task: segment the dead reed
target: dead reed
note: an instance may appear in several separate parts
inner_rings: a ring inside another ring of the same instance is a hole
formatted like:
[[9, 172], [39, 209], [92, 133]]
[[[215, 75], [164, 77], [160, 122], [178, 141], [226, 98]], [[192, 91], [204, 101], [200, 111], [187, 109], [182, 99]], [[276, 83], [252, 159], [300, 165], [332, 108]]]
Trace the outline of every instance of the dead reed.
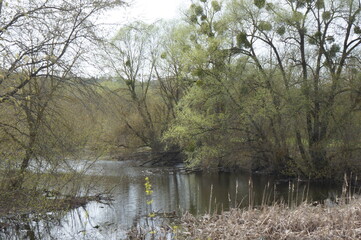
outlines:
[[[297, 239], [314, 240], [361, 239], [361, 198], [355, 195], [355, 187], [351, 187], [352, 179], [352, 175], [348, 178], [345, 173], [341, 196], [334, 201], [330, 199], [326, 199], [323, 204], [307, 203], [308, 195], [308, 188], [305, 196], [306, 188], [303, 189], [302, 194], [303, 204], [298, 202], [298, 180], [296, 184], [289, 182], [288, 202], [269, 204], [270, 197], [267, 193], [271, 189], [268, 183], [265, 188], [262, 200], [262, 205], [256, 208], [253, 206], [253, 184], [251, 178], [249, 182], [249, 208], [235, 208], [220, 214], [208, 214], [200, 217], [196, 217], [190, 214], [186, 214], [182, 217], [180, 226], [177, 232], [178, 239], [220, 239], [229, 240], [235, 239], [276, 240], [299, 240]], [[357, 175], [355, 181], [357, 183]]]
[[323, 205], [313, 206], [310, 204], [302, 204], [297, 207], [291, 208], [285, 205], [275, 205], [258, 209], [232, 209], [219, 215], [207, 215], [200, 217], [195, 217], [189, 214], [184, 215], [182, 219], [181, 230], [178, 230], [179, 239], [261, 239], [265, 240], [294, 239], [361, 239], [361, 199], [355, 199], [347, 204], [336, 205], [331, 207]]

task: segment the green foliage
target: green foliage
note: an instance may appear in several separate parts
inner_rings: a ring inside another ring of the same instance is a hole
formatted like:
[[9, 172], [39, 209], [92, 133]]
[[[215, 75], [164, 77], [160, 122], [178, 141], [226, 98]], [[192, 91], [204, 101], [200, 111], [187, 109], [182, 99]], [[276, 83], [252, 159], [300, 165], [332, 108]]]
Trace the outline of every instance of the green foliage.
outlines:
[[200, 29], [201, 33], [205, 34], [205, 35], [209, 34], [211, 30], [210, 31], [210, 27], [208, 23], [207, 22], [203, 22], [201, 23], [201, 27]]
[[131, 86], [133, 83], [133, 81], [131, 80], [125, 80], [125, 84], [128, 86]]
[[260, 21], [259, 25], [258, 23], [258, 28], [262, 31], [271, 31], [272, 29], [272, 24], [267, 21]]
[[333, 44], [330, 49], [329, 52], [329, 53], [331, 57], [335, 57], [336, 55], [340, 50], [340, 46], [337, 44]]
[[322, 14], [322, 18], [325, 22], [326, 21], [331, 19], [331, 12], [329, 11], [324, 11]]
[[325, 3], [324, 0], [316, 0], [315, 5], [315, 6], [317, 9], [321, 9], [325, 7]]
[[354, 28], [354, 32], [357, 34], [361, 34], [361, 27], [359, 26], [355, 26]]
[[221, 35], [227, 30], [226, 23], [225, 23], [222, 21], [216, 21], [218, 22], [214, 22], [214, 26], [213, 26], [215, 31], [219, 33]]
[[200, 16], [203, 15], [203, 10], [202, 6], [197, 5], [194, 9], [194, 12], [196, 16]]
[[272, 11], [275, 7], [276, 6], [272, 3], [267, 3], [266, 6], [266, 10], [268, 11]]
[[276, 31], [277, 33], [277, 34], [281, 35], [281, 36], [285, 34], [286, 30], [285, 26], [282, 26], [278, 27]]
[[261, 9], [261, 8], [265, 7], [266, 1], [267, 0], [254, 0], [254, 4], [259, 8]]
[[191, 15], [190, 17], [190, 21], [193, 23], [197, 23], [198, 21], [198, 17], [195, 15]]
[[197, 68], [192, 71], [192, 75], [198, 77], [203, 77], [205, 75], [205, 71], [201, 68]]
[[310, 0], [297, 0], [296, 3], [296, 7], [299, 8], [304, 8], [307, 4], [309, 1]]
[[213, 9], [215, 12], [219, 12], [221, 10], [221, 6], [218, 1], [214, 0], [211, 2], [211, 5]]
[[303, 19], [304, 15], [303, 17], [303, 13], [298, 11], [294, 11], [292, 14], [291, 21], [296, 23], [300, 23]]
[[[339, 113], [355, 115], [340, 107], [336, 107], [335, 103], [341, 101], [340, 106], [347, 101], [346, 93], [342, 91], [348, 84], [343, 79], [350, 77], [347, 72], [356, 73], [347, 69], [347, 63], [343, 65], [340, 77], [333, 71], [341, 65], [338, 55], [342, 48], [337, 44], [347, 32], [346, 24], [351, 24], [346, 16], [343, 21], [336, 17], [347, 12], [355, 15], [348, 4], [342, 4], [328, 11], [323, 9], [330, 2], [301, 0], [274, 2], [261, 1], [231, 1], [216, 21], [211, 22], [212, 16], [207, 14], [207, 23], [197, 27], [193, 34], [202, 33], [193, 41], [187, 64], [189, 70], [195, 78], [193, 85], [179, 103], [175, 120], [164, 136], [166, 140], [179, 144], [184, 151], [191, 165], [209, 166], [216, 163], [227, 164], [240, 164], [240, 160], [229, 161], [232, 151], [252, 157], [245, 158], [249, 168], [265, 169], [279, 173], [296, 175], [300, 174], [311, 175], [317, 178], [330, 174], [332, 168], [327, 154], [330, 148], [337, 148], [342, 145], [330, 145], [324, 136], [320, 136], [320, 132], [324, 131], [335, 139], [339, 139], [337, 131], [329, 129], [339, 126], [347, 126], [328, 117], [333, 113], [336, 117]], [[335, 89], [339, 89], [345, 97], [329, 97], [335, 94]], [[212, 38], [206, 37], [209, 33], [209, 28], [218, 34]], [[351, 26], [357, 35], [359, 30], [356, 26]], [[261, 47], [250, 49], [253, 44]], [[333, 36], [336, 31], [339, 37]], [[353, 40], [353, 44], [361, 44]], [[267, 11], [259, 10], [265, 7]], [[355, 126], [353, 121], [348, 123]]]
[[245, 47], [247, 48], [251, 47], [251, 43], [249, 42], [247, 38], [247, 34], [244, 32], [240, 32], [237, 36], [237, 45], [241, 47]]
[[160, 56], [161, 59], [166, 59], [167, 57], [167, 53], [166, 52], [162, 52]]
[[203, 166], [217, 166], [219, 157], [220, 157], [225, 149], [221, 147], [223, 141], [212, 141], [212, 139], [218, 139], [223, 136], [218, 134], [219, 130], [219, 122], [224, 118], [223, 114], [214, 112], [213, 106], [219, 101], [222, 96], [217, 94], [214, 90], [206, 85], [202, 84], [201, 88], [196, 86], [191, 88], [188, 94], [184, 97], [179, 105], [179, 109], [177, 112], [177, 117], [175, 122], [163, 137], [166, 142], [177, 142], [184, 149], [187, 156], [187, 160], [190, 167]]
[[314, 35], [309, 38], [309, 40], [308, 40], [311, 45], [315, 45], [320, 41], [318, 40], [322, 37], [322, 33], [318, 31], [317, 31]]

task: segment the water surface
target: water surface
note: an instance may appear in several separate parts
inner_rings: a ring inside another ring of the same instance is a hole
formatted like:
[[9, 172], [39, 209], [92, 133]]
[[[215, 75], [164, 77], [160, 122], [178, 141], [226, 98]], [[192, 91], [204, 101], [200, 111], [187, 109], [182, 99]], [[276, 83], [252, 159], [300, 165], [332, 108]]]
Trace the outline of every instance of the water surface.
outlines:
[[[161, 215], [168, 217], [163, 220], [170, 223], [183, 213], [188, 212], [195, 214], [203, 214], [211, 212], [227, 210], [231, 207], [248, 207], [250, 200], [254, 206], [263, 203], [282, 202], [289, 204], [299, 203], [308, 196], [310, 200], [321, 201], [327, 198], [332, 198], [336, 196], [341, 187], [330, 184], [322, 183], [310, 184], [306, 181], [277, 180], [271, 177], [259, 175], [251, 175], [247, 173], [187, 173], [179, 168], [149, 168], [132, 166], [131, 162], [103, 161], [105, 160], [92, 163], [87, 161], [74, 161], [70, 163], [79, 169], [91, 163], [90, 167], [84, 182], [87, 186], [91, 183], [91, 193], [95, 194], [112, 189], [112, 195], [114, 200], [110, 205], [93, 202], [89, 203], [85, 208], [78, 208], [67, 213], [57, 220], [35, 221], [31, 220], [26, 228], [18, 231], [11, 231], [6, 235], [8, 239], [16, 239], [19, 234], [23, 236], [33, 231], [36, 239], [126, 239], [126, 233], [133, 226], [145, 223], [146, 217], [152, 210]], [[147, 176], [152, 184], [153, 193], [150, 197], [146, 195], [144, 185]], [[146, 203], [151, 197], [153, 201], [150, 206]]]

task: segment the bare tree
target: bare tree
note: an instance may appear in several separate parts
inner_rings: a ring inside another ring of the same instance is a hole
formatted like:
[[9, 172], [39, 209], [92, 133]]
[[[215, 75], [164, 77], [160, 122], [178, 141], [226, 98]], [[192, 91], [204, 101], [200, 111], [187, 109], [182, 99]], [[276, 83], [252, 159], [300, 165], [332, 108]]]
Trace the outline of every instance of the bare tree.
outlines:
[[[47, 0], [43, 1], [33, 0], [22, 0], [18, 1], [0, 1], [0, 51], [1, 55], [0, 78], [0, 109], [6, 115], [2, 117], [0, 124], [1, 135], [2, 139], [9, 139], [17, 145], [19, 150], [24, 151], [19, 167], [21, 175], [29, 166], [30, 160], [38, 155], [40, 148], [50, 142], [40, 142], [46, 140], [40, 136], [45, 130], [49, 133], [55, 132], [52, 122], [56, 116], [53, 108], [55, 101], [59, 99], [59, 95], [69, 86], [86, 83], [76, 76], [77, 71], [76, 66], [79, 62], [82, 55], [88, 51], [85, 47], [90, 48], [93, 40], [98, 40], [97, 27], [96, 21], [98, 16], [108, 9], [123, 5], [124, 1], [116, 0], [109, 1], [101, 0], [83, 0], [67, 1]], [[15, 185], [22, 184], [19, 178]]]
[[[138, 22], [120, 29], [118, 33], [105, 48], [105, 61], [109, 70], [114, 74], [116, 79], [119, 79], [122, 87], [112, 92], [124, 98], [128, 98], [129, 106], [121, 106], [122, 112], [121, 119], [136, 137], [141, 140], [142, 144], [151, 148], [153, 152], [159, 152], [164, 151], [164, 145], [161, 140], [161, 135], [166, 129], [171, 119], [174, 118], [174, 108], [181, 95], [181, 80], [179, 68], [180, 66], [176, 59], [176, 55], [171, 53], [170, 49], [171, 45], [166, 43], [165, 36], [169, 32], [162, 32], [161, 27], [157, 24], [149, 25]], [[141, 125], [130, 118], [130, 112], [136, 112], [140, 118]]]

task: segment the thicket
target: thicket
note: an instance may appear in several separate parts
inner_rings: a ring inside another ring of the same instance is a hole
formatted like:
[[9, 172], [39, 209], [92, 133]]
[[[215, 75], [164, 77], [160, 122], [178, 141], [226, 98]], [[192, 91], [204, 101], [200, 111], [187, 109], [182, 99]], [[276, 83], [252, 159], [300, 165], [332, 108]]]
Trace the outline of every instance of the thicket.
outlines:
[[[96, 139], [95, 121], [91, 117], [91, 109], [95, 109], [96, 105], [84, 104], [95, 100], [97, 96], [94, 86], [96, 82], [84, 74], [84, 59], [90, 56], [83, 50], [101, 39], [100, 28], [96, 20], [104, 11], [125, 4], [121, 1], [80, 1], [76, 0], [71, 2], [50, 0], [45, 1], [31, 0], [8, 1], [2, 0], [0, 4], [0, 51], [1, 55], [0, 80], [0, 174], [1, 181], [0, 194], [5, 201], [17, 200], [6, 197], [6, 194], [21, 191], [42, 194], [44, 190], [60, 190], [65, 184], [60, 183], [64, 178], [68, 184], [71, 178], [75, 184], [79, 173], [58, 175], [62, 171], [75, 172], [72, 166], [66, 162], [68, 158], [79, 158], [79, 154], [89, 145], [89, 139]], [[60, 184], [49, 184], [54, 180]], [[20, 201], [23, 194], [18, 193]]]

